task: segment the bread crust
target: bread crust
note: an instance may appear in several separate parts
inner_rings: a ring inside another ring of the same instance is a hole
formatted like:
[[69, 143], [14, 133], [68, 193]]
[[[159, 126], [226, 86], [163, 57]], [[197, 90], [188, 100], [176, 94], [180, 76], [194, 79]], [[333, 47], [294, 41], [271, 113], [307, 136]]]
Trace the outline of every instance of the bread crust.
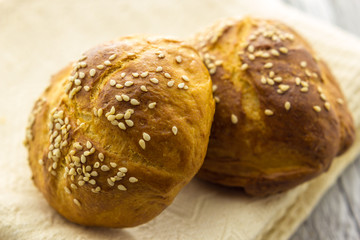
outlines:
[[289, 189], [315, 177], [328, 169], [334, 157], [344, 152], [353, 142], [355, 133], [352, 117], [348, 110], [344, 97], [337, 83], [325, 63], [320, 60], [307, 42], [291, 28], [277, 21], [257, 19], [248, 17], [241, 20], [227, 19], [220, 21], [205, 31], [196, 35], [190, 42], [198, 49], [211, 74], [216, 105], [216, 109], [206, 159], [198, 175], [199, 177], [212, 182], [228, 186], [242, 187], [248, 195], [262, 196], [276, 193]]
[[51, 206], [70, 221], [87, 226], [123, 227], [131, 227], [147, 222], [162, 212], [173, 200], [182, 187], [189, 182], [199, 169], [205, 156], [214, 112], [214, 104], [211, 88], [211, 79], [197, 52], [191, 47], [179, 41], [165, 38], [154, 38], [139, 36], [131, 36], [118, 39], [95, 47], [86, 52], [80, 60], [68, 66], [52, 77], [51, 83], [36, 103], [30, 118], [26, 142], [29, 152], [29, 162], [33, 175], [34, 182]]

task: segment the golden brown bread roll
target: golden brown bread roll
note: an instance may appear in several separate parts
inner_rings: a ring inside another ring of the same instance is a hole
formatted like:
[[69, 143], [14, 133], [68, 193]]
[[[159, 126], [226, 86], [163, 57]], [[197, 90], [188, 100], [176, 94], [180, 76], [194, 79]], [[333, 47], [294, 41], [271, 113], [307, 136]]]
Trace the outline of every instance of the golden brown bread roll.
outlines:
[[319, 59], [306, 41], [289, 27], [276, 21], [246, 18], [242, 20], [229, 19], [221, 21], [202, 33], [197, 34], [191, 42], [199, 50], [212, 77], [216, 109], [206, 158], [198, 176], [203, 179], [223, 185], [241, 187], [250, 195], [263, 196], [287, 190], [320, 174], [328, 169], [334, 157], [344, 152], [354, 141], [354, 125], [341, 90], [324, 62]]
[[120, 227], [130, 227], [144, 223], [155, 217], [169, 205], [180, 190], [196, 174], [205, 157], [214, 109], [210, 77], [197, 52], [192, 48], [178, 41], [162, 38], [151, 38], [139, 37], [124, 37], [91, 49], [85, 53], [81, 59], [52, 77], [51, 84], [36, 103], [30, 118], [26, 142], [29, 152], [29, 161], [33, 174], [34, 182], [52, 207], [69, 220], [79, 224], [91, 226]]

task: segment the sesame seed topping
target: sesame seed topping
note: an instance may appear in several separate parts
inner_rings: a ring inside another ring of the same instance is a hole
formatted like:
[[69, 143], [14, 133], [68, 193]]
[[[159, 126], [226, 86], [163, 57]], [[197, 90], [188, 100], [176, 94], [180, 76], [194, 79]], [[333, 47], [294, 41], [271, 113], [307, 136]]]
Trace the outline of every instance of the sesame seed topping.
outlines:
[[99, 168], [100, 167], [100, 163], [99, 162], [95, 162], [93, 166], [95, 168]]
[[97, 182], [93, 179], [89, 180], [89, 183], [93, 185], [97, 184], [95, 183]]
[[112, 79], [110, 81], [110, 86], [115, 86], [116, 85], [116, 81]]
[[155, 84], [157, 84], [159, 82], [158, 79], [154, 78], [151, 78], [150, 81]]
[[142, 73], [139, 75], [144, 78], [148, 76], [149, 73], [147, 71]]
[[269, 77], [272, 78], [275, 76], [275, 72], [274, 71], [270, 71], [269, 73]]
[[128, 102], [130, 99], [131, 98], [127, 95], [123, 94], [121, 96], [124, 101]]
[[112, 54], [109, 58], [109, 60], [114, 60], [115, 59], [117, 55], [116, 54]]
[[88, 86], [84, 86], [84, 90], [87, 91], [91, 90], [90, 89], [90, 87]]
[[288, 49], [285, 47], [280, 47], [279, 50], [281, 53], [286, 54], [288, 53]]
[[40, 165], [44, 165], [44, 163], [43, 159], [39, 159], [38, 162]]
[[124, 85], [127, 87], [131, 86], [135, 83], [131, 81], [130, 81], [126, 81]]
[[255, 49], [255, 47], [253, 45], [249, 45], [247, 49], [249, 52], [253, 53]]
[[344, 100], [340, 98], [337, 99], [337, 104], [338, 102], [341, 106], [342, 105], [344, 104]]
[[285, 109], [288, 111], [289, 111], [291, 107], [291, 103], [288, 101], [286, 101], [284, 105]]
[[178, 131], [177, 127], [175, 126], [173, 126], [172, 129], [173, 134], [176, 135], [177, 135]]
[[212, 91], [215, 92], [218, 88], [218, 86], [214, 84], [212, 87]]
[[70, 186], [72, 187], [70, 188], [77, 189], [77, 186], [76, 185], [72, 183]]
[[134, 177], [130, 177], [129, 180], [129, 182], [133, 183], [138, 182], [138, 179]]
[[129, 52], [128, 51], [127, 56], [131, 57], [135, 56], [135, 53]]
[[276, 49], [272, 49], [271, 48], [270, 53], [275, 56], [279, 56], [280, 55], [278, 51]]
[[132, 73], [132, 76], [136, 78], [139, 77], [139, 73]]
[[270, 56], [270, 54], [266, 52], [262, 53], [261, 57], [264, 58], [269, 58]]
[[101, 117], [102, 113], [103, 115], [103, 110], [101, 107], [100, 109], [98, 109], [97, 113], [99, 118], [100, 117]]
[[82, 61], [87, 59], [87, 56], [86, 55], [82, 55], [79, 59], [79, 61]]
[[102, 165], [100, 169], [103, 171], [108, 171], [111, 169], [106, 165]]
[[280, 84], [279, 87], [280, 90], [284, 92], [288, 90], [289, 90], [290, 86], [285, 84]]
[[120, 74], [121, 78], [124, 78], [126, 74], [127, 73], [123, 72]]
[[329, 102], [325, 102], [324, 105], [325, 109], [328, 111], [329, 111], [331, 106]]
[[110, 66], [111, 64], [112, 63], [108, 60], [104, 61], [104, 63], [106, 66]]
[[144, 132], [143, 133], [143, 139], [146, 141], [150, 141], [151, 139], [150, 135], [148, 133]]
[[96, 70], [95, 69], [91, 69], [89, 72], [89, 75], [92, 77], [94, 77], [96, 73]]
[[307, 92], [308, 92], [308, 87], [303, 87], [299, 90], [304, 93]]
[[75, 79], [74, 83], [76, 84], [74, 85], [78, 85], [76, 86], [81, 85], [81, 80], [79, 79]]
[[249, 66], [247, 66], [249, 65], [245, 63], [241, 65], [240, 69], [244, 71], [247, 69], [248, 69]]
[[177, 63], [181, 63], [182, 61], [182, 60], [181, 56], [176, 56], [176, 58], [175, 58]]
[[171, 75], [169, 73], [165, 73], [164, 76], [167, 78], [171, 78]]
[[83, 180], [79, 181], [78, 180], [78, 185], [81, 186], [83, 186], [85, 183], [85, 181], [81, 181]]
[[141, 91], [146, 92], [148, 91], [146, 87], [146, 86], [143, 85], [140, 87]]
[[263, 76], [262, 76], [260, 81], [262, 84], [266, 84], [267, 83], [267, 79]]
[[109, 120], [107, 121], [114, 121], [116, 117], [114, 116], [116, 115], [108, 115], [107, 119]]
[[115, 95], [115, 99], [120, 102], [122, 101], [122, 97], [119, 95]]
[[82, 79], [85, 77], [85, 73], [81, 72], [79, 72], [79, 78]]
[[117, 187], [118, 189], [122, 191], [126, 191], [127, 190], [125, 186], [121, 184], [120, 183]]
[[97, 65], [97, 68], [100, 70], [104, 68], [104, 65]]
[[76, 199], [74, 197], [73, 201], [76, 205], [80, 207], [81, 206], [80, 202]]
[[317, 112], [321, 112], [321, 107], [316, 105], [312, 107], [314, 108], [313, 109]]
[[264, 63], [264, 68], [272, 68], [273, 67], [273, 63], [269, 62], [265, 64]]
[[301, 61], [300, 64], [301, 67], [304, 68], [307, 66], [307, 62], [305, 61]]
[[231, 121], [233, 124], [237, 124], [238, 122], [238, 117], [236, 115], [232, 114], [231, 115]]
[[270, 116], [271, 116], [275, 113], [273, 111], [269, 109], [265, 109], [265, 112], [264, 110], [265, 115]]
[[160, 66], [159, 66], [156, 68], [156, 72], [160, 72], [164, 69]]
[[69, 194], [71, 194], [71, 190], [67, 187], [65, 185], [64, 190], [65, 192]]
[[251, 60], [255, 60], [256, 57], [254, 56], [256, 55], [250, 54], [249, 53], [248, 58]]
[[130, 104], [135, 105], [140, 105], [140, 102], [139, 101], [135, 99], [131, 99], [130, 102]]
[[109, 178], [107, 178], [107, 181], [110, 186], [114, 186], [114, 182]]
[[118, 127], [123, 130], [126, 130], [126, 127], [124, 123], [123, 122], [119, 122]]
[[270, 78], [267, 78], [267, 83], [272, 86], [273, 85], [275, 84], [274, 80]]
[[151, 109], [155, 108], [156, 104], [156, 102], [153, 102], [151, 103], [147, 106]]
[[182, 78], [183, 80], [188, 82], [189, 80], [189, 79], [186, 75], [182, 75]]
[[326, 101], [327, 99], [325, 94], [323, 92], [322, 94], [321, 92], [320, 97], [323, 101]]
[[168, 87], [172, 87], [174, 84], [174, 80], [170, 80], [172, 81], [168, 81], [167, 85]]
[[129, 127], [133, 127], [134, 126], [134, 122], [131, 120], [125, 120], [125, 122]]
[[178, 85], [179, 90], [180, 89], [184, 88], [185, 84], [186, 83], [181, 83], [179, 84]]
[[142, 139], [139, 140], [139, 144], [143, 150], [144, 148], [145, 150], [146, 145], [144, 140]]

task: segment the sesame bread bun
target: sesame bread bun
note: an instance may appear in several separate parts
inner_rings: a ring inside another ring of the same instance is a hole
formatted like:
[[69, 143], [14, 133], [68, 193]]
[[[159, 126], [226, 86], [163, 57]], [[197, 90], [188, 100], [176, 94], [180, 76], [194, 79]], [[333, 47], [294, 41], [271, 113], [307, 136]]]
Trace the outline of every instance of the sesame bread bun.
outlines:
[[246, 18], [242, 20], [228, 19], [219, 22], [206, 31], [197, 35], [191, 42], [199, 50], [212, 78], [213, 84], [213, 92], [216, 103], [216, 109], [206, 159], [198, 175], [201, 179], [228, 186], [242, 187], [248, 195], [262, 196], [276, 193], [289, 189], [315, 177], [328, 169], [334, 157], [344, 152], [354, 141], [354, 125], [342, 93], [337, 83], [324, 62], [320, 60], [306, 41], [292, 29], [277, 21]]
[[76, 223], [89, 226], [120, 227], [131, 227], [147, 222], [162, 212], [173, 200], [178, 193], [198, 171], [203, 162], [206, 152], [214, 111], [214, 104], [209, 73], [195, 50], [179, 41], [163, 38], [149, 38], [136, 36], [122, 38], [90, 49], [73, 65], [67, 67], [52, 77], [51, 84], [36, 103], [30, 117], [26, 142], [29, 152], [29, 160], [34, 182], [51, 206], [67, 219]]

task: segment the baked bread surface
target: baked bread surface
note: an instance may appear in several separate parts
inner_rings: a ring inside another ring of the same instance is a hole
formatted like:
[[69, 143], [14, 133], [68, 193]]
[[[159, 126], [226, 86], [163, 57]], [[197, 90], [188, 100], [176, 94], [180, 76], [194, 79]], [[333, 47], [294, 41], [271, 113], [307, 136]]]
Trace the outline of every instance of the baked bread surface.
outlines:
[[352, 118], [349, 112], [343, 95], [337, 83], [325, 63], [319, 59], [307, 42], [291, 28], [277, 21], [265, 20], [247, 17], [241, 20], [227, 19], [220, 21], [205, 31], [198, 34], [190, 41], [199, 51], [212, 77], [214, 97], [216, 102], [216, 109], [206, 159], [198, 175], [201, 179], [228, 186], [242, 187], [248, 195], [262, 196], [272, 194], [286, 190], [315, 177], [328, 169], [334, 157], [344, 152], [353, 142], [355, 133]]
[[34, 182], [51, 206], [67, 219], [76, 223], [91, 226], [120, 227], [132, 227], [146, 222], [158, 215], [170, 204], [183, 186], [189, 182], [199, 169], [205, 156], [214, 112], [214, 104], [209, 73], [195, 50], [179, 41], [163, 38], [152, 38], [135, 36], [122, 38], [98, 46], [89, 50], [76, 62], [52, 77], [51, 83], [36, 103], [30, 117], [26, 141], [29, 152], [29, 162], [33, 175]]

